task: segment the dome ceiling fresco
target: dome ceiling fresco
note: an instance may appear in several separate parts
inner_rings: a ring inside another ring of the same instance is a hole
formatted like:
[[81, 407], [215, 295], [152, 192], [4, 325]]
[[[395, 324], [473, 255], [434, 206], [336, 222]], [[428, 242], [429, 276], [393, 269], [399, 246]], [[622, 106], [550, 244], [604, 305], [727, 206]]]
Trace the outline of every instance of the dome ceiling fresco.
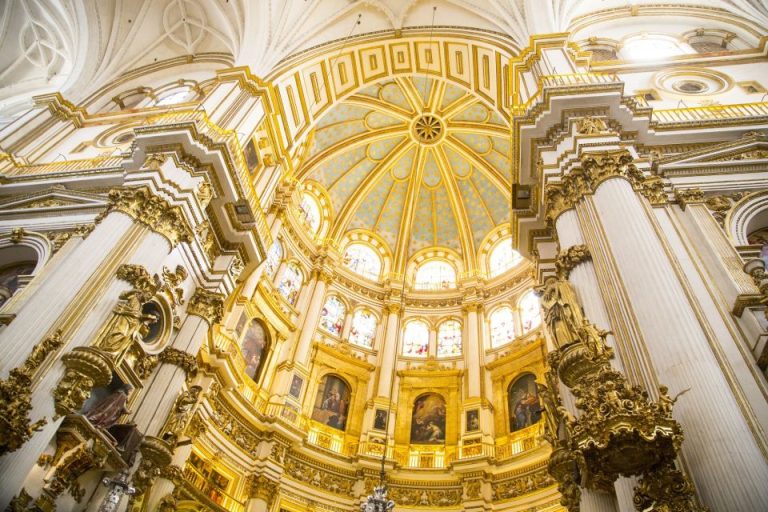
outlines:
[[[362, 89], [334, 107], [318, 122], [300, 174], [300, 180], [315, 182], [328, 192], [333, 210], [331, 235], [339, 240], [345, 232], [354, 229], [370, 230], [382, 238], [401, 262], [423, 248], [438, 246], [453, 249], [466, 258], [474, 255], [486, 235], [509, 218], [510, 163], [509, 127], [503, 118], [474, 95], [453, 84], [422, 77], [398, 77]], [[400, 240], [400, 234], [411, 232], [410, 239]]]

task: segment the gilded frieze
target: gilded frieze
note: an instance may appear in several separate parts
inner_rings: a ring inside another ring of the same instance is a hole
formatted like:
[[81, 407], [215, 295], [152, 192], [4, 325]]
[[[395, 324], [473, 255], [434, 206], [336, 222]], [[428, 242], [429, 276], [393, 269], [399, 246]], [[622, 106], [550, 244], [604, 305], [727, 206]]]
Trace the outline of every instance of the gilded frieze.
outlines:
[[180, 242], [191, 242], [193, 238], [192, 232], [179, 207], [171, 206], [164, 200], [155, 195], [146, 187], [140, 188], [117, 188], [109, 191], [109, 208], [125, 213], [137, 221], [167, 238], [173, 248]]
[[353, 488], [356, 481], [355, 474], [346, 475], [339, 473], [329, 466], [316, 462], [312, 462], [298, 458], [295, 454], [289, 452], [285, 460], [284, 468], [287, 475], [296, 480], [310, 485], [317, 488], [334, 493], [353, 497]]

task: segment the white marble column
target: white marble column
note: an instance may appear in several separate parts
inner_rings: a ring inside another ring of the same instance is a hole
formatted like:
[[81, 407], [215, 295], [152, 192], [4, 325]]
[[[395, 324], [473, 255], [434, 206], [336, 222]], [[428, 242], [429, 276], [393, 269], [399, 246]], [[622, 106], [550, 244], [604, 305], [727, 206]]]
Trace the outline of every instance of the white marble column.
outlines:
[[480, 369], [482, 365], [480, 358], [480, 345], [478, 337], [478, 314], [479, 304], [466, 305], [466, 328], [467, 338], [464, 344], [466, 369], [468, 377], [467, 396], [469, 398], [480, 397], [481, 389], [481, 380]]
[[330, 279], [327, 275], [321, 274], [316, 276], [316, 282], [305, 314], [302, 330], [299, 337], [294, 361], [305, 366], [309, 363], [308, 359], [312, 344], [312, 340], [314, 336], [322, 307], [324, 303], [327, 286]]
[[715, 510], [768, 510], [768, 465], [733, 393], [699, 320], [691, 304], [691, 300], [674, 268], [651, 215], [649, 206], [624, 179], [614, 178], [601, 183], [594, 195], [594, 203], [641, 330], [659, 380], [669, 387], [672, 394], [691, 388], [675, 405], [674, 414], [685, 430], [686, 436], [682, 451], [696, 486], [706, 505]]
[[384, 342], [381, 345], [380, 349], [381, 355], [381, 363], [379, 367], [379, 383], [377, 396], [391, 399], [390, 393], [394, 376], [394, 363], [398, 352], [400, 307], [396, 305], [389, 305]]

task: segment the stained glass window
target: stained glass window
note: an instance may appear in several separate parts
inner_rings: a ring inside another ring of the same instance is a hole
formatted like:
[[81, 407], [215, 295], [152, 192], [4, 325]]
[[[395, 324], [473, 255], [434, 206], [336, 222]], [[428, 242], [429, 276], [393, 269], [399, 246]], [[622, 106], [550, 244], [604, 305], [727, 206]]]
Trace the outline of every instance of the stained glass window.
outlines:
[[461, 324], [457, 321], [453, 320], [449, 320], [442, 323], [438, 329], [437, 342], [437, 353], [438, 357], [449, 357], [462, 355], [462, 339]]
[[294, 264], [289, 264], [286, 268], [278, 288], [279, 293], [291, 304], [295, 305], [303, 281], [302, 274], [298, 267]]
[[514, 322], [514, 316], [511, 308], [505, 306], [493, 312], [490, 317], [491, 344], [492, 348], [499, 347], [513, 341], [515, 337]]
[[340, 336], [342, 331], [346, 313], [346, 308], [343, 302], [336, 296], [332, 295], [327, 298], [320, 315], [320, 328], [336, 336]]
[[541, 322], [541, 316], [539, 299], [532, 290], [526, 293], [520, 300], [519, 304], [521, 320], [522, 334], [524, 334], [539, 326]]
[[310, 195], [305, 192], [302, 196], [298, 211], [300, 219], [306, 223], [315, 235], [319, 230], [321, 221], [320, 208], [316, 200]]
[[403, 340], [403, 350], [402, 352], [404, 356], [421, 357], [426, 357], [428, 353], [429, 335], [429, 329], [426, 323], [419, 321], [412, 321], [407, 324], [405, 328]]
[[455, 288], [456, 280], [456, 274], [454, 268], [448, 263], [443, 261], [436, 260], [429, 261], [420, 266], [416, 273], [415, 288], [425, 290], [441, 290]]
[[283, 256], [283, 251], [282, 246], [278, 240], [275, 240], [273, 244], [268, 251], [265, 266], [264, 273], [270, 280], [274, 279], [276, 273]]
[[512, 248], [511, 239], [507, 238], [499, 242], [493, 249], [490, 255], [489, 262], [490, 277], [494, 277], [502, 273], [518, 264], [522, 258], [518, 252]]
[[364, 310], [359, 310], [354, 313], [351, 326], [349, 341], [360, 346], [371, 348], [374, 340], [377, 323], [376, 317], [370, 311]]
[[381, 260], [378, 254], [370, 247], [360, 243], [350, 245], [345, 252], [343, 259], [343, 263], [346, 267], [363, 276], [373, 280], [378, 280], [381, 269]]

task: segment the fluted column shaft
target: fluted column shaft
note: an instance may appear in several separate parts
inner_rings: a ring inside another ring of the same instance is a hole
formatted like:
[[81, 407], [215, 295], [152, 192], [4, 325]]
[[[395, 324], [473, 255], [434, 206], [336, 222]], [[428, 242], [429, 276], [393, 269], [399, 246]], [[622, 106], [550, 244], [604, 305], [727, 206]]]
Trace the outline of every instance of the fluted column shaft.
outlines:
[[649, 354], [660, 381], [669, 386], [673, 394], [691, 388], [675, 407], [675, 415], [687, 433], [682, 451], [697, 487], [705, 503], [714, 510], [768, 510], [768, 465], [723, 373], [686, 292], [658, 235], [648, 207], [624, 178], [611, 178], [602, 183], [593, 196], [595, 206], [648, 349]]
[[381, 363], [379, 367], [379, 380], [377, 396], [391, 399], [390, 393], [394, 370], [394, 362], [398, 351], [399, 308], [394, 307], [390, 307], [387, 319], [385, 339], [380, 349], [381, 353]]
[[480, 358], [478, 331], [478, 312], [479, 304], [467, 307], [466, 325], [467, 338], [464, 344], [466, 366], [468, 378], [467, 394], [469, 398], [479, 397], [481, 392], [481, 380], [480, 369], [482, 365]]
[[320, 275], [316, 277], [316, 283], [312, 292], [302, 329], [297, 346], [294, 360], [298, 363], [306, 366], [308, 363], [308, 358], [312, 344], [312, 341], [319, 318], [320, 313], [324, 300], [327, 288], [328, 280], [326, 276]]

